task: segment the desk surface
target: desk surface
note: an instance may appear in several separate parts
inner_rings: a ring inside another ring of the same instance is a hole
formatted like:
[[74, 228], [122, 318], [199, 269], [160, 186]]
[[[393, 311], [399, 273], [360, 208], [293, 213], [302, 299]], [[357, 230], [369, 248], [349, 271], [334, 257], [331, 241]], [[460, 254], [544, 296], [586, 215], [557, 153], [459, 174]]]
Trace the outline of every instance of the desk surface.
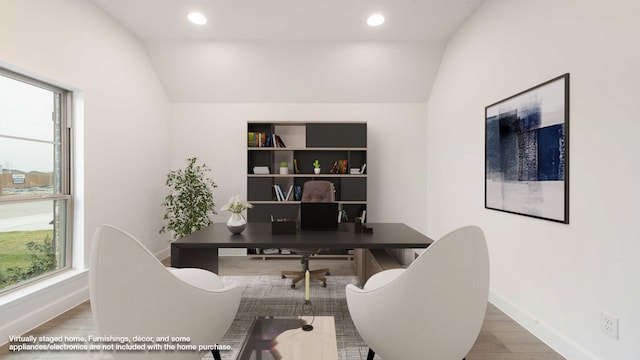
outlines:
[[413, 228], [401, 223], [367, 223], [367, 226], [373, 229], [373, 233], [354, 233], [354, 223], [341, 224], [341, 228], [337, 231], [298, 231], [294, 234], [271, 234], [271, 223], [261, 223], [248, 223], [247, 227], [243, 233], [237, 235], [231, 234], [224, 223], [216, 223], [204, 229], [173, 242], [172, 246], [180, 248], [281, 248], [364, 248], [374, 249], [379, 248], [426, 248], [434, 241]]

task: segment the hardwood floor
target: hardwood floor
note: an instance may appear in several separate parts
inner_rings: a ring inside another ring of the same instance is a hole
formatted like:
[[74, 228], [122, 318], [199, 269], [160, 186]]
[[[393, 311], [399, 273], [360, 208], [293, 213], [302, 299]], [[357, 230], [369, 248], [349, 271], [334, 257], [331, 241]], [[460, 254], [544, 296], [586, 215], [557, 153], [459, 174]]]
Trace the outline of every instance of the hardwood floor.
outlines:
[[[466, 359], [471, 360], [561, 360], [565, 359], [491, 304], [488, 304], [485, 320], [479, 337]], [[86, 302], [29, 332], [31, 336], [80, 336], [95, 335], [94, 327], [89, 302]], [[220, 275], [278, 275], [281, 270], [297, 270], [300, 266], [299, 260], [272, 260], [249, 259], [245, 257], [220, 257]], [[91, 359], [100, 360], [113, 359], [110, 353], [36, 352], [9, 352], [7, 345], [0, 347], [0, 360], [44, 359], [59, 360]], [[310, 267], [329, 267], [332, 275], [355, 275], [355, 261], [325, 259], [313, 259]], [[361, 360], [348, 358], [344, 360]]]

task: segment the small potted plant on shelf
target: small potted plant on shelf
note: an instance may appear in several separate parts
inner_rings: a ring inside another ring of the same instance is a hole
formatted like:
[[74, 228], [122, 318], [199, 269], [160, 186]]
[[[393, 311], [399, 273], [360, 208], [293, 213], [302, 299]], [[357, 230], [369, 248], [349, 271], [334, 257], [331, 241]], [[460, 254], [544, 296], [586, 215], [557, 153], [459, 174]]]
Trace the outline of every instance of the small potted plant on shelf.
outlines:
[[222, 211], [228, 211], [232, 213], [232, 215], [227, 222], [227, 226], [230, 232], [234, 234], [239, 234], [246, 228], [247, 222], [245, 218], [242, 213], [244, 210], [249, 209], [253, 207], [253, 205], [247, 202], [242, 200], [238, 194], [230, 199], [229, 203], [228, 203], [222, 207]]
[[213, 199], [212, 188], [218, 187], [213, 180], [205, 175], [212, 170], [206, 164], [196, 165], [197, 157], [187, 159], [188, 163], [187, 168], [171, 171], [167, 175], [165, 184], [169, 189], [169, 193], [162, 204], [166, 209], [163, 219], [168, 222], [160, 228], [159, 233], [164, 233], [168, 231], [171, 233], [171, 240], [176, 240], [208, 226], [213, 223], [209, 216], [216, 214]]
[[321, 170], [320, 164], [318, 160], [316, 159], [313, 163], [314, 169], [314, 173], [316, 174], [320, 174]]
[[287, 173], [288, 175], [288, 162], [286, 161], [282, 161], [280, 164], [280, 174], [286, 175]]

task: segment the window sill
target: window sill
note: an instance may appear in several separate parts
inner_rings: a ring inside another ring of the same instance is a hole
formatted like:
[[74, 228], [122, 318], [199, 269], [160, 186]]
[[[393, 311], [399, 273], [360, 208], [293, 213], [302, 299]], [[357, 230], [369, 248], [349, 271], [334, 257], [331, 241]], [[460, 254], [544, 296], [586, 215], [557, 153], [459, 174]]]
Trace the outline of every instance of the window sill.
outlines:
[[79, 278], [88, 276], [88, 269], [70, 269], [59, 274], [50, 277], [29, 285], [10, 291], [5, 294], [0, 295], [0, 308], [6, 305], [19, 301], [24, 301], [48, 291], [57, 286], [79, 279]]

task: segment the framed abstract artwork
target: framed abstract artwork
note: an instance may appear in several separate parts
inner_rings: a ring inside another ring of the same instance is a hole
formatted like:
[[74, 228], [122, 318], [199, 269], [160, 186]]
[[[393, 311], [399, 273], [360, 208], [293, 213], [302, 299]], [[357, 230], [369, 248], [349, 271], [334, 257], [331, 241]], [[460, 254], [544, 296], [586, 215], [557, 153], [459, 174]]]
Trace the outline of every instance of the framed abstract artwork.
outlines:
[[485, 208], [539, 218], [569, 224], [569, 216], [569, 74], [567, 73], [486, 107], [485, 114]]

